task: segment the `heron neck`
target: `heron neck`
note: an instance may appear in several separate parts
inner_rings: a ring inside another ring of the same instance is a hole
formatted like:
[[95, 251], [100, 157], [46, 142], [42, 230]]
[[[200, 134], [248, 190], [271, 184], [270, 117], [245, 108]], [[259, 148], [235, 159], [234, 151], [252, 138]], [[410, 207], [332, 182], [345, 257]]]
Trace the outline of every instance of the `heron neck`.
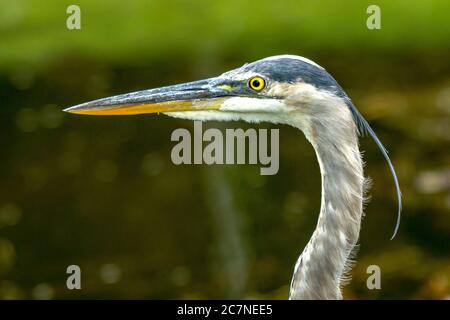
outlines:
[[317, 225], [310, 240], [297, 261], [291, 285], [290, 299], [342, 299], [341, 287], [345, 280], [345, 276], [351, 267], [351, 252], [358, 240], [362, 215], [364, 177], [361, 156], [359, 151], [357, 134], [354, 126], [342, 126], [338, 128], [320, 123], [312, 125], [312, 134], [307, 137], [313, 145], [319, 162], [322, 182], [321, 207]]

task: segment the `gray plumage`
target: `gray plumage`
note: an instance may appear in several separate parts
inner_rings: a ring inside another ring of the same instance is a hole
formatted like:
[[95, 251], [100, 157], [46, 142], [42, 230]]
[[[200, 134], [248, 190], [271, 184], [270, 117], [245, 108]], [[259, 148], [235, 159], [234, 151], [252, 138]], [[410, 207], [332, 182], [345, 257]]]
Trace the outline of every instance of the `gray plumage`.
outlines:
[[[342, 299], [341, 288], [349, 278], [348, 274], [352, 265], [352, 256], [358, 240], [363, 212], [364, 192], [366, 184], [363, 172], [363, 163], [359, 149], [358, 136], [368, 134], [373, 138], [387, 161], [395, 183], [398, 201], [398, 216], [393, 237], [399, 229], [401, 206], [401, 192], [395, 171], [386, 150], [374, 132], [333, 77], [326, 72], [324, 68], [305, 58], [297, 56], [283, 55], [259, 60], [213, 78], [178, 85], [146, 90], [97, 100], [79, 105], [65, 110], [72, 113], [102, 115], [118, 115], [162, 112], [169, 116], [194, 120], [215, 120], [222, 121], [243, 120], [249, 122], [270, 122], [290, 125], [301, 130], [314, 148], [320, 167], [322, 183], [322, 195], [320, 212], [316, 228], [311, 238], [298, 259], [294, 269], [289, 295], [290, 299]], [[255, 79], [264, 86], [255, 88], [250, 85], [250, 80]]]

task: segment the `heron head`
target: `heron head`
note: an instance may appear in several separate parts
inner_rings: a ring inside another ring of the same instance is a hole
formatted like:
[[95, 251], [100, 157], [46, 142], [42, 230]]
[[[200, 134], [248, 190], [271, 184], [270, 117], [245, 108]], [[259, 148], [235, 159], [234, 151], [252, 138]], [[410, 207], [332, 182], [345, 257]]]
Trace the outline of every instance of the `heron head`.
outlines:
[[67, 112], [90, 115], [125, 115], [151, 113], [163, 113], [170, 116], [196, 120], [243, 120], [251, 122], [258, 122], [265, 121], [290, 124], [293, 113], [307, 116], [315, 113], [314, 106], [326, 102], [333, 104], [336, 109], [338, 104], [332, 102], [348, 100], [345, 94], [333, 78], [321, 67], [315, 63], [303, 57], [288, 55], [281, 55], [263, 59], [240, 67], [213, 78], [154, 89], [140, 91], [101, 99], [85, 103], [66, 109]]

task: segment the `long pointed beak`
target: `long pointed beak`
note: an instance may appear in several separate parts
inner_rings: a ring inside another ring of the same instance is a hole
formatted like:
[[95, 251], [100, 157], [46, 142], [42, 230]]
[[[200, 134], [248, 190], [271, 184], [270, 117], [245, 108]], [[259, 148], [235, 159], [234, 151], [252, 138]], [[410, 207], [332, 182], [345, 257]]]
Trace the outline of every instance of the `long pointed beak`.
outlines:
[[211, 110], [218, 110], [225, 98], [228, 92], [217, 85], [219, 81], [217, 77], [209, 79], [192, 82], [159, 88], [146, 90], [104, 98], [81, 104], [65, 109], [64, 111], [77, 114], [94, 115], [130, 115], [150, 113], [188, 111]]

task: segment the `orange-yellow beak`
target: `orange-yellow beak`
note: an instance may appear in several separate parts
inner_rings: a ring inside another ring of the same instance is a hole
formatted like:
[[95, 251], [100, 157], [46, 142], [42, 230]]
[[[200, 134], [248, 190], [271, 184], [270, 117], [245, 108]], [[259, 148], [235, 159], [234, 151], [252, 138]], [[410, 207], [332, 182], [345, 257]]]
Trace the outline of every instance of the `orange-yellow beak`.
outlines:
[[229, 92], [217, 86], [218, 78], [210, 78], [212, 79], [203, 80], [171, 86], [134, 92], [96, 100], [71, 107], [64, 110], [64, 111], [76, 114], [91, 115], [132, 115], [150, 113], [187, 111], [214, 110], [218, 110]]

